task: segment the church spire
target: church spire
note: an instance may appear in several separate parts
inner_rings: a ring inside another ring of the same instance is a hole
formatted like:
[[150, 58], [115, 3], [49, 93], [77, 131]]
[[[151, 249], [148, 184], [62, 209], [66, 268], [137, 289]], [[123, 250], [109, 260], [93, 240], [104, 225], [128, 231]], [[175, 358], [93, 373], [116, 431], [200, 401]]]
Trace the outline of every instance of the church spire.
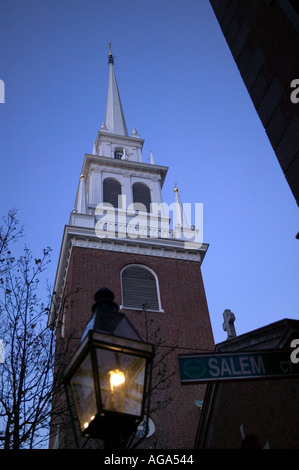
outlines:
[[128, 136], [127, 128], [125, 120], [121, 102], [118, 88], [114, 70], [114, 57], [111, 50], [111, 43], [109, 43], [110, 52], [108, 57], [109, 69], [108, 89], [107, 98], [105, 119], [104, 126], [106, 131], [116, 134], [121, 135]]

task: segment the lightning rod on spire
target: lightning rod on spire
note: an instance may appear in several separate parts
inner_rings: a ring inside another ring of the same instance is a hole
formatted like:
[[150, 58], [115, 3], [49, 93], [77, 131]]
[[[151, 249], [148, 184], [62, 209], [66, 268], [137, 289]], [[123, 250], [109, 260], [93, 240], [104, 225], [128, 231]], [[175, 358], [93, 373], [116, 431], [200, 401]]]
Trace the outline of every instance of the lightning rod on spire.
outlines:
[[111, 64], [109, 63], [113, 64], [114, 62], [114, 58], [112, 54], [111, 46], [111, 42], [109, 42], [109, 50], [108, 63]]

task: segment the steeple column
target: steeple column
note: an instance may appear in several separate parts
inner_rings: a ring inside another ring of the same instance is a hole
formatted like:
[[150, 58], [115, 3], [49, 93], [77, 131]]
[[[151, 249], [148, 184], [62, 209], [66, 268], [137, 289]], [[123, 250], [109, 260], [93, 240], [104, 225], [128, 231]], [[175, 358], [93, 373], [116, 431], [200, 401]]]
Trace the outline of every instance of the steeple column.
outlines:
[[111, 142], [103, 141], [102, 140], [101, 147], [101, 155], [104, 156], [108, 157], [112, 157]]
[[88, 200], [90, 205], [96, 205], [101, 201], [102, 189], [101, 178], [101, 174], [100, 172], [95, 170], [96, 169], [92, 169], [90, 172], [88, 182]]
[[131, 147], [132, 152], [132, 156], [131, 159], [135, 161], [142, 162], [142, 151], [140, 147], [139, 147], [133, 146], [135, 147]]
[[[133, 196], [131, 180], [130, 174], [127, 172], [123, 174], [122, 187], [122, 195], [124, 195], [126, 197], [125, 202], [126, 208], [131, 204], [133, 203]], [[123, 204], [121, 208], [125, 208]]]
[[155, 175], [152, 179], [151, 186], [151, 199], [152, 203], [162, 204], [162, 201], [161, 186], [160, 179], [156, 176]]

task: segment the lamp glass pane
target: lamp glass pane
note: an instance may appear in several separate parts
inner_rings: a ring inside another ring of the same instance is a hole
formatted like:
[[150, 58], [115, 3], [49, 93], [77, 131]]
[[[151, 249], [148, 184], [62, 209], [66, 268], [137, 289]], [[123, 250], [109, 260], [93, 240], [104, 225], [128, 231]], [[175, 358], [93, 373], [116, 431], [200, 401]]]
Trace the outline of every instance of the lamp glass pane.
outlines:
[[142, 416], [142, 407], [145, 377], [146, 359], [123, 353], [101, 349], [97, 349], [97, 355], [98, 369], [103, 409], [136, 416]]
[[83, 431], [87, 429], [90, 423], [95, 417], [97, 411], [96, 404], [96, 400], [92, 370], [92, 367], [90, 353], [84, 360], [80, 365], [70, 381], [76, 406], [77, 412], [79, 418], [81, 431]]

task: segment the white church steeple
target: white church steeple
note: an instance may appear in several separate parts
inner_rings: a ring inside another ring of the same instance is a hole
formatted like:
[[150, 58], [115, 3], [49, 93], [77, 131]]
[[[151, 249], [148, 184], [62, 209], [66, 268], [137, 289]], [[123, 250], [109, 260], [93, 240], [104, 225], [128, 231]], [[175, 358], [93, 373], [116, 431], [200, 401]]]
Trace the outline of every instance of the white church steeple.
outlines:
[[[85, 156], [81, 173], [84, 177], [80, 181], [76, 199], [75, 208], [71, 215], [70, 225], [94, 228], [99, 220], [97, 209], [101, 204], [109, 204], [113, 206], [113, 216], [119, 217], [116, 221], [112, 220], [112, 226], [117, 228], [118, 233], [126, 231], [128, 226], [136, 225], [135, 210], [143, 214], [143, 232], [147, 237], [147, 217], [151, 210], [151, 204], [162, 205], [162, 196], [161, 192], [168, 168], [163, 166], [156, 165], [151, 151], [151, 164], [142, 162], [142, 151], [144, 142], [134, 126], [131, 137], [128, 133], [114, 70], [114, 58], [110, 49], [108, 59], [109, 69], [108, 86], [105, 115], [105, 119], [98, 133], [96, 140], [93, 144], [92, 153]], [[163, 231], [169, 232], [169, 216], [163, 222]]]
[[[98, 238], [113, 239], [139, 239], [146, 243], [157, 239], [161, 245], [169, 246], [179, 241], [190, 240], [196, 241], [197, 232], [193, 226], [189, 227], [184, 209], [177, 188], [175, 188], [175, 201], [172, 208], [163, 203], [162, 190], [168, 169], [164, 166], [157, 165], [152, 150], [150, 154], [150, 163], [142, 162], [142, 152], [144, 141], [133, 127], [132, 136], [128, 135], [126, 124], [114, 70], [114, 60], [110, 46], [108, 87], [105, 118], [93, 146], [92, 154], [86, 154], [84, 160], [76, 199], [75, 208], [70, 217], [70, 226], [92, 229], [97, 233]], [[170, 210], [173, 214], [173, 228], [170, 227], [171, 218]]]

